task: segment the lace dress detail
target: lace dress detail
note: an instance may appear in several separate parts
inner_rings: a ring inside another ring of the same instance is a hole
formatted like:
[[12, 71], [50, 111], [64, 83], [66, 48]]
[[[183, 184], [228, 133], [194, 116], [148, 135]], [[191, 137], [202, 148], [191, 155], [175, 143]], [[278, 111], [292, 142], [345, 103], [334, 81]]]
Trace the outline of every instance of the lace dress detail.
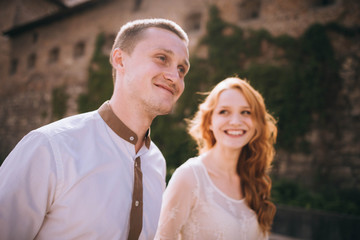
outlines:
[[195, 240], [203, 239], [210, 240], [252, 240], [267, 239], [260, 230], [255, 212], [248, 207], [244, 200], [238, 200], [230, 198], [214, 185], [205, 167], [202, 162], [202, 155], [189, 160], [175, 171], [164, 194], [163, 208], [159, 223], [157, 235], [155, 239], [172, 239]]

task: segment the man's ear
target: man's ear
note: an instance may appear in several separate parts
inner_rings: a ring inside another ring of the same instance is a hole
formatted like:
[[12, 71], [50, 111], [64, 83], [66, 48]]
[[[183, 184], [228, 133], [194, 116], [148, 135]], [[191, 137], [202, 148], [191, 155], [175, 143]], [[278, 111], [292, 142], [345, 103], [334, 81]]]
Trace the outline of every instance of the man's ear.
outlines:
[[112, 54], [112, 62], [113, 68], [117, 69], [123, 67], [123, 53], [124, 55], [123, 51], [118, 48], [115, 48]]

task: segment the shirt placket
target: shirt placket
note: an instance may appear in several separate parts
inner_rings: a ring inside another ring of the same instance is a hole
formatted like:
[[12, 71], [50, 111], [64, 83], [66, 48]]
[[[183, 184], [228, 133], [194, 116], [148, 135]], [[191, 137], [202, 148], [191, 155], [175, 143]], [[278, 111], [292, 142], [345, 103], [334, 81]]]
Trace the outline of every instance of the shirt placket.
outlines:
[[135, 161], [134, 162], [134, 183], [132, 201], [132, 205], [130, 215], [130, 228], [128, 238], [128, 240], [136, 240], [139, 238], [142, 228], [143, 203], [143, 188], [142, 179], [141, 162], [140, 157], [136, 157]]

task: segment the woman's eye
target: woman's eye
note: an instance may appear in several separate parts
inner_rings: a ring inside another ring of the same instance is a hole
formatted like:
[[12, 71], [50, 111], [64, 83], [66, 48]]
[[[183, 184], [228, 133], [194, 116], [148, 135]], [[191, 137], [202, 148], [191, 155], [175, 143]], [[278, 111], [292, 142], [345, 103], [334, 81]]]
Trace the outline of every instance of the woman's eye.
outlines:
[[240, 112], [244, 115], [251, 115], [251, 112], [246, 110], [247, 111], [245, 111]]
[[229, 112], [226, 110], [221, 110], [220, 109], [219, 114], [227, 114]]

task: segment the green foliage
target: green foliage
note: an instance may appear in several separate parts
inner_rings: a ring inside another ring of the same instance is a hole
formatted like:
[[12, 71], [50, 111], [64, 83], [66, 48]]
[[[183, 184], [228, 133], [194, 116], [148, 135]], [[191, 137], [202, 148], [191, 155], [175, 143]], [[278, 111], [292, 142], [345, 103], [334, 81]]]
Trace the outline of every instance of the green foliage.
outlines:
[[[226, 77], [237, 75], [242, 78], [248, 79], [251, 83], [263, 96], [270, 111], [278, 120], [279, 134], [277, 147], [292, 150], [304, 151], [297, 143], [310, 128], [312, 124], [319, 124], [326, 119], [329, 110], [333, 105], [339, 89], [340, 80], [338, 76], [338, 65], [335, 59], [332, 47], [326, 31], [327, 27], [317, 24], [311, 26], [300, 38], [296, 39], [286, 35], [275, 37], [271, 36], [266, 30], [249, 30], [245, 31], [236, 26], [227, 23], [221, 20], [217, 8], [213, 6], [210, 10], [210, 17], [207, 27], [207, 34], [201, 42], [209, 48], [208, 57], [203, 64], [208, 66], [201, 68], [208, 71], [202, 76], [207, 78], [208, 86], [212, 86]], [[276, 54], [265, 63], [261, 60], [263, 43], [275, 49], [276, 47], [281, 54]], [[319, 122], [314, 122], [313, 115], [320, 116]], [[193, 71], [197, 71], [197, 65], [191, 61]], [[197, 81], [189, 76], [186, 81]], [[305, 142], [301, 146], [306, 146]]]
[[288, 180], [281, 179], [283, 180], [276, 180], [273, 182], [272, 193], [272, 199], [275, 204], [302, 207], [308, 209], [318, 209], [333, 212], [343, 213], [355, 215], [360, 215], [360, 207], [358, 204], [360, 201], [360, 191], [352, 189], [346, 190], [335, 189], [334, 187], [322, 187], [318, 189], [314, 190], [305, 187], [298, 183]]
[[151, 135], [152, 139], [157, 145], [164, 155], [167, 161], [168, 177], [172, 174], [173, 170], [179, 166], [189, 158], [195, 156], [197, 152], [195, 143], [187, 133], [185, 119], [190, 117], [196, 110], [200, 100], [196, 97], [200, 84], [205, 84], [207, 79], [206, 76], [207, 68], [203, 60], [199, 59], [193, 58], [191, 64], [195, 64], [198, 68], [194, 71], [190, 71], [186, 78], [185, 85], [186, 85], [185, 90], [178, 102], [172, 114], [164, 116], [158, 116], [153, 122], [151, 128]]
[[97, 36], [95, 50], [92, 59], [90, 63], [88, 80], [87, 91], [86, 93], [80, 95], [78, 99], [78, 108], [79, 112], [84, 112], [91, 111], [97, 109], [100, 105], [111, 97], [113, 89], [112, 74], [112, 69], [108, 59], [109, 56], [103, 54], [102, 49], [105, 43], [105, 37], [102, 33]]
[[351, 28], [345, 27], [340, 25], [335, 22], [331, 22], [327, 24], [326, 23], [326, 28], [334, 32], [336, 32], [344, 36], [349, 37], [353, 37], [360, 33], [360, 27], [358, 26]]
[[[288, 150], [307, 151], [308, 145], [303, 137], [311, 126], [322, 125], [334, 103], [339, 89], [340, 80], [338, 76], [338, 67], [330, 41], [327, 35], [327, 27], [318, 24], [312, 25], [300, 38], [295, 38], [285, 35], [274, 37], [265, 30], [245, 30], [223, 21], [219, 16], [219, 10], [215, 7], [211, 7], [207, 27], [207, 33], [200, 43], [208, 48], [208, 59], [201, 59], [195, 56], [191, 56], [191, 69], [186, 78], [186, 88], [173, 114], [167, 117], [162, 116], [152, 124], [152, 135], [155, 142], [160, 143], [160, 148], [163, 152], [171, 169], [177, 167], [179, 163], [183, 162], [195, 152], [195, 145], [191, 139], [184, 134], [186, 128], [184, 118], [192, 117], [204, 96], [198, 95], [197, 91], [209, 91], [217, 83], [228, 76], [237, 76], [248, 79], [253, 86], [262, 94], [269, 110], [278, 120], [278, 127], [279, 131], [277, 147]], [[260, 61], [262, 54], [262, 47], [264, 43], [278, 50], [279, 54], [275, 54], [273, 58], [266, 62]], [[187, 145], [192, 147], [188, 152], [184, 153], [184, 139], [192, 142]], [[176, 146], [179, 146], [181, 153], [174, 154]], [[182, 132], [183, 137], [175, 138], [181, 134], [175, 134], [174, 131]], [[319, 116], [318, 120], [314, 121], [314, 116]]]
[[175, 121], [173, 115], [169, 115], [165, 116], [160, 116], [155, 119], [152, 125], [151, 130], [151, 138], [161, 150], [165, 157], [167, 161], [168, 178], [172, 173], [172, 171], [183, 163], [187, 159], [192, 156], [196, 155], [196, 146], [191, 140], [188, 134], [186, 134], [185, 125], [182, 121]]
[[52, 92], [52, 115], [53, 119], [58, 119], [62, 118], [65, 114], [67, 110], [67, 101], [69, 97], [69, 96], [66, 92], [66, 87], [65, 85], [53, 89]]

